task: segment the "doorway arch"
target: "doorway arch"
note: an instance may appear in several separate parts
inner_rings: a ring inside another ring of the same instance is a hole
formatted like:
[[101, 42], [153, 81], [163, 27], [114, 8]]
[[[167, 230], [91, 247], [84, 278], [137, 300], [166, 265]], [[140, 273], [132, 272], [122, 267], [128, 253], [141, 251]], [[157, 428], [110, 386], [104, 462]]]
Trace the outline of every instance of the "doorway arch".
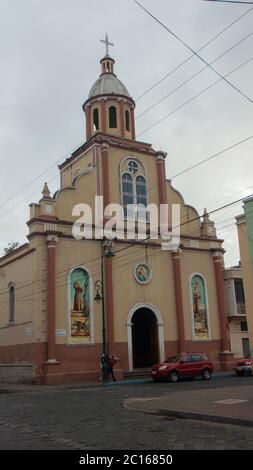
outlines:
[[130, 311], [128, 315], [127, 325], [128, 343], [128, 351], [129, 369], [130, 371], [135, 368], [148, 367], [155, 363], [164, 361], [164, 330], [162, 317], [158, 309], [157, 309], [150, 303], [145, 302], [136, 304]]

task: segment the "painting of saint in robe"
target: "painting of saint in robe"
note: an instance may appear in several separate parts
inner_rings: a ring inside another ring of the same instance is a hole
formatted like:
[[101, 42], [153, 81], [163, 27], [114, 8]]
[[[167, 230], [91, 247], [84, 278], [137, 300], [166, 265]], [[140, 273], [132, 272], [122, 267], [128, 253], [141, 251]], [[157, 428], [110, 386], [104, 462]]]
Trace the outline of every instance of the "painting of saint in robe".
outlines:
[[147, 266], [142, 264], [136, 267], [135, 272], [136, 279], [141, 283], [146, 283], [149, 279], [149, 271]]
[[89, 279], [88, 277], [84, 283], [83, 288], [83, 306], [82, 310], [84, 315], [89, 316]]
[[80, 312], [82, 311], [82, 293], [83, 289], [81, 287], [80, 281], [78, 281], [74, 283], [73, 287], [75, 290], [74, 302], [73, 311]]
[[194, 326], [194, 330], [195, 338], [200, 339], [209, 339], [208, 322], [208, 317], [206, 297], [205, 283], [203, 278], [199, 275], [195, 275], [192, 279], [191, 285], [192, 297], [193, 312]]
[[89, 317], [90, 305], [89, 282], [89, 275], [86, 270], [81, 268], [77, 268], [72, 271], [70, 278], [70, 298], [71, 302], [70, 321], [70, 336], [74, 343], [89, 341], [90, 337], [90, 322]]

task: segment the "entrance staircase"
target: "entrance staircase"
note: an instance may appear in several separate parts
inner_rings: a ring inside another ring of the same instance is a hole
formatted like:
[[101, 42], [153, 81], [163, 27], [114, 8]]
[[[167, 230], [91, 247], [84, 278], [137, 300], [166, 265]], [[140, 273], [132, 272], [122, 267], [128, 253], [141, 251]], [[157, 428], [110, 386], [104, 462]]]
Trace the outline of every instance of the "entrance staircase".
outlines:
[[141, 368], [135, 369], [132, 371], [127, 371], [123, 373], [123, 376], [124, 380], [131, 380], [142, 379], [151, 378], [151, 367], [147, 368]]

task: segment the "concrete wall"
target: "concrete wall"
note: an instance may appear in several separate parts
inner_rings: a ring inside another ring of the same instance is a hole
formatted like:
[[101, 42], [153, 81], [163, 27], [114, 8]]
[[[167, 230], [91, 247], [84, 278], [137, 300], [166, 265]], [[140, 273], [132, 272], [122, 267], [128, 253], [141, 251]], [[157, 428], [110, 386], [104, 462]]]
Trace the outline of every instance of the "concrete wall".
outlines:
[[253, 358], [253, 273], [251, 264], [250, 251], [250, 245], [252, 245], [252, 238], [248, 236], [245, 220], [242, 220], [237, 222], [238, 235], [239, 241], [241, 260], [243, 278], [245, 299], [247, 321], [248, 325], [248, 329], [250, 346], [252, 356]]
[[234, 354], [235, 359], [236, 358], [240, 358], [244, 357], [242, 341], [243, 338], [248, 338], [249, 336], [247, 332], [245, 331], [241, 331], [241, 321], [246, 321], [246, 317], [245, 320], [241, 319], [234, 318], [229, 320], [229, 333], [231, 345], [231, 350]]
[[35, 384], [35, 368], [36, 370], [35, 364], [22, 364], [0, 364], [0, 384]]

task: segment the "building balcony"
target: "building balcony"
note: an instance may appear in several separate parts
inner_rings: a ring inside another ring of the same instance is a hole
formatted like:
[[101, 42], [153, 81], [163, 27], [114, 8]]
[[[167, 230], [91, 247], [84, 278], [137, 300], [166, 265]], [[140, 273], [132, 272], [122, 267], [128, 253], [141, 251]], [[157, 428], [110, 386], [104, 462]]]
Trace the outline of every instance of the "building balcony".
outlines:
[[245, 303], [237, 303], [236, 305], [237, 315], [242, 315], [246, 316], [246, 308]]

